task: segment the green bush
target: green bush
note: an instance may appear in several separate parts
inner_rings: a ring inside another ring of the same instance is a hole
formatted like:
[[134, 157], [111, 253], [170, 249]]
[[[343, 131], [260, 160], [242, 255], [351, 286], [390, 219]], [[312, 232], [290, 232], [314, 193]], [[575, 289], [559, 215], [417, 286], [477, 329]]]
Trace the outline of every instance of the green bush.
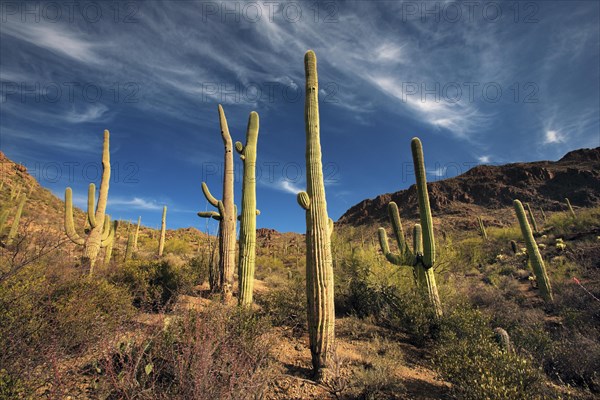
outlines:
[[170, 307], [176, 300], [178, 294], [191, 291], [194, 285], [199, 283], [204, 270], [195, 268], [195, 262], [177, 265], [171, 261], [166, 260], [152, 261], [128, 261], [112, 275], [111, 280], [126, 285], [132, 294], [134, 306], [147, 310], [156, 311]]
[[259, 304], [275, 326], [284, 326], [292, 328], [295, 333], [300, 333], [305, 332], [307, 327], [306, 304], [306, 295], [305, 282], [303, 278], [296, 276], [278, 288], [267, 292], [256, 297], [257, 304]]
[[530, 359], [521, 355], [507, 352], [501, 349], [495, 339], [487, 318], [480, 312], [469, 307], [460, 307], [447, 314], [441, 319], [439, 337], [435, 344], [433, 362], [443, 378], [453, 384], [453, 391], [458, 398], [465, 399], [538, 399], [545, 398], [545, 389], [542, 384], [542, 375], [540, 370], [534, 367]]
[[112, 334], [133, 315], [132, 300], [127, 289], [110, 283], [104, 279], [97, 277], [89, 278], [85, 277], [75, 281], [66, 282], [58, 286], [54, 292], [50, 301], [52, 305], [53, 313], [48, 316], [58, 344], [67, 352], [82, 350], [95, 343], [100, 339]]

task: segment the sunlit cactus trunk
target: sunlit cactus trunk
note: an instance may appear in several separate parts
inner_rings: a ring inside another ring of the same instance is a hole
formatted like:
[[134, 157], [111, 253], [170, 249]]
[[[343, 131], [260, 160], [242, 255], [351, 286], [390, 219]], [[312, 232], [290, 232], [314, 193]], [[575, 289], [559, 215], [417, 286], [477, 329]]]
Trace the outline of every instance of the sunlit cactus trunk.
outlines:
[[222, 106], [218, 105], [221, 133], [224, 145], [224, 166], [223, 189], [223, 196], [222, 200], [217, 200], [210, 192], [207, 186], [203, 181], [202, 185], [203, 193], [210, 204], [218, 208], [218, 212], [199, 212], [198, 216], [206, 218], [213, 218], [220, 221], [219, 226], [219, 288], [210, 287], [213, 292], [219, 290], [223, 293], [223, 298], [226, 302], [230, 300], [232, 296], [233, 279], [235, 268], [235, 256], [237, 211], [234, 202], [234, 175], [233, 152], [233, 145], [226, 118]]
[[[167, 206], [163, 206], [163, 210], [161, 222], [161, 230], [159, 242], [158, 255], [160, 258], [163, 254], [165, 241], [166, 229], [166, 220]], [[133, 242], [133, 238], [131, 237], [130, 236], [131, 242]]]
[[255, 173], [257, 153], [257, 143], [259, 127], [259, 116], [255, 111], [250, 114], [247, 130], [246, 141], [245, 147], [241, 142], [236, 142], [236, 149], [239, 153], [244, 165], [244, 169], [242, 193], [242, 206], [240, 220], [240, 226], [238, 275], [239, 291], [238, 303], [245, 306], [252, 304], [253, 298], [253, 292], [256, 250], [256, 218], [257, 214], [256, 201], [256, 173]]
[[22, 193], [24, 194], [20, 195], [16, 213], [10, 230], [7, 239], [7, 244], [11, 244], [14, 239], [16, 238], [18, 231], [20, 220], [25, 203], [27, 199], [26, 194]]
[[568, 207], [569, 211], [571, 215], [575, 220], [576, 216], [576, 215], [572, 206], [569, 199], [567, 198], [565, 198], [566, 203]]
[[537, 223], [535, 219], [535, 217], [529, 204], [530, 203], [526, 203], [525, 206], [527, 210], [528, 216], [529, 214], [529, 219], [533, 228], [533, 231], [537, 233], [539, 232]]
[[525, 240], [527, 251], [531, 265], [537, 281], [540, 293], [546, 302], [553, 302], [553, 297], [551, 285], [546, 271], [544, 262], [534, 238], [531, 228], [528, 223], [522, 203], [518, 200], [514, 200], [514, 206], [524, 240]]
[[107, 240], [110, 233], [110, 226], [105, 226], [106, 214], [105, 214], [108, 196], [111, 168], [110, 170], [109, 131], [105, 129], [104, 136], [102, 159], [102, 164], [103, 170], [100, 187], [98, 201], [94, 212], [95, 192], [95, 186], [93, 183], [89, 185], [88, 192], [88, 206], [87, 213], [90, 230], [85, 240], [79, 236], [75, 230], [73, 222], [72, 205], [72, 193], [70, 188], [67, 188], [65, 194], [65, 230], [69, 238], [76, 244], [84, 246], [83, 257], [83, 267], [88, 270], [90, 275], [93, 275], [94, 268], [100, 248], [107, 245], [102, 242]]
[[480, 234], [484, 240], [487, 240], [488, 238], [487, 232], [483, 221], [481, 217], [479, 216], [478, 215], [477, 220], [480, 233]]
[[133, 250], [137, 250], [138, 248], [138, 237], [141, 224], [141, 216], [139, 216], [133, 240]]
[[416, 137], [411, 140], [411, 147], [416, 180], [421, 228], [423, 232], [422, 236], [423, 240], [423, 255], [422, 259], [417, 258], [417, 262], [422, 264], [425, 271], [426, 280], [429, 299], [431, 303], [435, 313], [438, 317], [442, 315], [442, 308], [433, 271], [436, 259], [434, 233], [426, 179], [426, 173], [423, 153], [421, 141]]
[[112, 225], [108, 240], [107, 241], [107, 245], [105, 249], [105, 253], [103, 263], [104, 267], [106, 267], [110, 265], [111, 258], [115, 240], [116, 240], [116, 232], [118, 228], [119, 223], [116, 219]]
[[298, 197], [298, 202], [306, 211], [306, 262], [307, 308], [310, 347], [314, 372], [318, 379], [323, 377], [324, 370], [328, 365], [335, 339], [334, 328], [335, 323], [334, 302], [334, 283], [330, 237], [333, 227], [333, 222], [328, 217], [322, 168], [318, 100], [318, 88], [317, 65], [315, 53], [310, 49], [305, 56], [306, 92], [305, 110], [306, 144], [307, 192], [299, 192]]

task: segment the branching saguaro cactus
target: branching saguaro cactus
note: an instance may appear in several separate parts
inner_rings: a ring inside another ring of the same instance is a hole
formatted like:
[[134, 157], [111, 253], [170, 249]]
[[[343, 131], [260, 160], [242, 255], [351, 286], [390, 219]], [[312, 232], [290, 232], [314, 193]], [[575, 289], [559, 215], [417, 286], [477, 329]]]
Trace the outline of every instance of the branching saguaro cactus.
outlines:
[[421, 142], [418, 138], [412, 138], [411, 146], [416, 177], [417, 192], [419, 204], [420, 224], [416, 224], [413, 231], [413, 251], [411, 252], [405, 240], [397, 205], [393, 201], [387, 206], [394, 233], [398, 244], [399, 254], [392, 254], [389, 249], [387, 235], [384, 228], [378, 229], [381, 250], [390, 263], [398, 265], [412, 266], [418, 287], [427, 297], [437, 317], [443, 315], [433, 268], [435, 261], [435, 247], [432, 220], [426, 183], [425, 168]]
[[259, 115], [255, 112], [251, 112], [249, 118], [246, 136], [246, 144], [244, 145], [240, 142], [236, 142], [235, 146], [243, 162], [244, 167], [242, 193], [242, 206], [240, 220], [240, 228], [238, 274], [239, 291], [238, 304], [245, 306], [252, 304], [256, 251], [256, 217], [258, 213], [256, 206], [256, 176], [255, 172], [257, 153], [257, 145], [259, 126]]
[[[164, 246], [165, 242], [166, 228], [166, 220], [167, 206], [164, 206], [163, 209], [161, 224], [161, 231], [159, 241], [158, 255], [160, 258], [163, 254]], [[131, 239], [131, 248], [133, 251], [133, 239], [130, 235], [129, 239]]]
[[488, 237], [485, 226], [481, 217], [482, 216], [478, 216], [477, 218], [480, 234], [485, 241], [486, 239], [487, 241]]
[[310, 346], [313, 368], [316, 377], [321, 380], [324, 375], [323, 369], [327, 367], [331, 357], [331, 353], [335, 338], [334, 329], [335, 322], [334, 303], [334, 284], [331, 245], [331, 235], [333, 228], [333, 222], [328, 216], [323, 175], [321, 154], [318, 97], [318, 82], [316, 54], [310, 49], [304, 57], [306, 81], [305, 108], [307, 191], [298, 193], [298, 203], [306, 212], [306, 264], [307, 310]]
[[119, 224], [118, 220], [114, 220], [111, 228], [107, 242], [104, 255], [103, 266], [106, 267], [109, 265], [112, 257], [112, 253], [114, 245], [114, 243], [116, 239], [116, 234]]
[[572, 206], [569, 199], [567, 198], [565, 198], [566, 203], [568, 207], [569, 211], [571, 215], [575, 220], [576, 216], [576, 215]]
[[88, 219], [91, 228], [85, 239], [81, 238], [75, 230], [73, 222], [72, 203], [72, 193], [71, 188], [67, 188], [65, 192], [65, 231], [69, 238], [76, 244], [84, 246], [83, 266], [89, 270], [89, 274], [92, 275], [94, 267], [100, 248], [103, 247], [103, 241], [107, 240], [110, 230], [110, 226], [104, 227], [105, 217], [105, 212], [107, 203], [110, 177], [110, 172], [109, 131], [105, 129], [102, 159], [102, 164], [103, 170], [98, 201], [95, 212], [94, 213], [95, 187], [93, 183], [89, 185], [88, 194], [88, 207], [87, 211]]
[[235, 268], [235, 252], [237, 211], [234, 202], [234, 178], [233, 145], [226, 118], [222, 106], [219, 104], [218, 109], [220, 122], [221, 134], [224, 145], [224, 166], [223, 189], [223, 196], [222, 200], [217, 200], [210, 192], [206, 183], [202, 182], [202, 190], [208, 202], [219, 210], [217, 212], [213, 211], [209, 212], [199, 212], [198, 216], [205, 218], [213, 218], [219, 221], [219, 283], [217, 287], [211, 287], [212, 292], [221, 291], [223, 294], [223, 299], [227, 302], [232, 296], [233, 276]]
[[529, 204], [530, 203], [525, 203], [525, 207], [526, 207], [530, 222], [534, 232], [537, 233], [539, 232], [537, 223], [535, 219], [535, 217]]
[[540, 292], [545, 301], [552, 302], [553, 298], [551, 284], [546, 272], [545, 265], [526, 217], [522, 203], [518, 200], [514, 200], [513, 204], [526, 245], [527, 251], [531, 265], [537, 281]]

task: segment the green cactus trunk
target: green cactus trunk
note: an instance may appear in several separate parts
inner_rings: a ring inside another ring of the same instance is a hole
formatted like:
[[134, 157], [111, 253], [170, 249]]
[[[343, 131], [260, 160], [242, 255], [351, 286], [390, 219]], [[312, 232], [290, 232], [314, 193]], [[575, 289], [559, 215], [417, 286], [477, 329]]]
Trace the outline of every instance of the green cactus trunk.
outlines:
[[540, 210], [544, 223], [548, 222], [547, 221], [547, 217], [543, 208], [541, 207], [540, 206]]
[[131, 259], [133, 254], [135, 241], [134, 234], [135, 233], [129, 233], [128, 238], [126, 245], [126, 249], [124, 259], [124, 261], [127, 261]]
[[163, 209], [161, 224], [161, 232], [159, 241], [158, 256], [162, 258], [164, 248], [166, 231], [166, 220], [167, 206], [164, 206]]
[[256, 253], [256, 218], [257, 214], [256, 201], [256, 176], [255, 172], [257, 153], [257, 143], [259, 127], [259, 115], [255, 112], [251, 112], [248, 123], [246, 139], [246, 145], [244, 146], [239, 142], [236, 143], [236, 150], [240, 153], [240, 157], [243, 161], [244, 169], [242, 193], [242, 207], [240, 219], [239, 260], [238, 280], [239, 286], [239, 291], [238, 304], [245, 306], [251, 305], [253, 300], [253, 291]]
[[569, 211], [571, 215], [575, 220], [576, 216], [576, 215], [572, 206], [569, 199], [567, 198], [565, 198], [566, 203], [568, 207]]
[[322, 379], [324, 375], [324, 370], [330, 362], [331, 353], [335, 338], [334, 286], [331, 244], [331, 235], [333, 228], [333, 222], [328, 217], [322, 166], [319, 119], [317, 63], [315, 53], [310, 49], [305, 55], [306, 95], [305, 106], [306, 146], [307, 191], [298, 193], [298, 202], [306, 211], [306, 268], [307, 310], [310, 348], [314, 373], [318, 379]]
[[495, 336], [497, 341], [503, 350], [504, 351], [508, 353], [514, 353], [514, 349], [511, 342], [510, 337], [507, 332], [507, 331], [502, 328], [498, 327], [497, 326], [494, 330]]
[[487, 240], [488, 238], [485, 226], [481, 217], [479, 216], [477, 217], [479, 229], [481, 235], [484, 240]]
[[435, 248], [434, 232], [426, 180], [426, 173], [423, 153], [421, 141], [417, 138], [411, 139], [411, 147], [416, 180], [419, 207], [420, 223], [423, 233], [423, 255], [422, 259], [417, 258], [417, 263], [421, 263], [426, 272], [426, 280], [428, 296], [431, 304], [437, 317], [442, 316], [442, 310], [433, 269], [436, 255]]
[[529, 218], [530, 221], [534, 232], [537, 233], [539, 232], [537, 223], [534, 215], [529, 204], [530, 203], [525, 203], [525, 207], [526, 207]]
[[141, 224], [141, 216], [139, 216], [134, 236], [133, 245], [133, 250], [136, 251], [137, 251], [138, 247], [138, 237]]
[[19, 199], [17, 210], [10, 230], [7, 239], [7, 244], [11, 244], [16, 237], [17, 236], [20, 219], [27, 198], [26, 194], [22, 194]]
[[83, 257], [83, 267], [88, 270], [90, 275], [93, 275], [94, 268], [100, 248], [107, 246], [102, 242], [107, 240], [110, 232], [110, 226], [106, 227], [104, 225], [106, 218], [106, 208], [108, 196], [110, 177], [110, 160], [109, 141], [110, 135], [108, 130], [105, 129], [102, 158], [102, 164], [103, 170], [97, 206], [94, 212], [95, 190], [95, 186], [93, 183], [89, 185], [88, 192], [88, 203], [87, 218], [91, 228], [85, 239], [81, 238], [75, 230], [73, 221], [72, 206], [72, 193], [70, 187], [65, 190], [65, 230], [69, 238], [76, 244], [84, 246]]
[[514, 206], [523, 237], [524, 237], [530, 262], [531, 265], [537, 280], [540, 293], [547, 302], [552, 302], [553, 298], [551, 284], [546, 272], [545, 266], [527, 219], [522, 203], [518, 200], [514, 200]]
[[107, 245], [105, 249], [105, 253], [103, 263], [104, 267], [108, 267], [110, 264], [114, 243], [116, 239], [116, 233], [118, 228], [119, 222], [115, 220], [111, 229], [109, 236]]
[[510, 241], [511, 250], [512, 250], [515, 255], [518, 251], [517, 243], [513, 240]]
[[223, 300], [227, 303], [231, 299], [235, 266], [237, 209], [234, 202], [234, 175], [233, 152], [233, 145], [226, 118], [222, 106], [219, 104], [218, 108], [221, 132], [224, 145], [224, 165], [223, 188], [223, 196], [222, 200], [217, 200], [210, 192], [207, 185], [203, 182], [202, 187], [203, 193], [210, 204], [218, 208], [218, 212], [199, 212], [198, 216], [205, 218], [213, 218], [219, 221], [219, 284], [218, 288], [211, 288], [212, 291], [220, 290], [223, 295]]

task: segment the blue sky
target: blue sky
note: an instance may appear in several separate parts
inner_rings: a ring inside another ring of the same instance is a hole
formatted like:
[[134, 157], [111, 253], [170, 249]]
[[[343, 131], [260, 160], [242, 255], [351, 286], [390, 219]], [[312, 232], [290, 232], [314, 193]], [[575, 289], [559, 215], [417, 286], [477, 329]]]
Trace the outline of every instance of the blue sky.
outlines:
[[[321, 93], [321, 136], [329, 214], [335, 221], [351, 206], [364, 199], [405, 188], [414, 182], [409, 142], [414, 135], [422, 138], [430, 181], [454, 176], [477, 164], [557, 159], [571, 149], [600, 146], [599, 119], [600, 74], [599, 3], [594, 1], [491, 2], [475, 1], [467, 4], [448, 1], [246, 2], [181, 1], [173, 2], [3, 2], [0, 11], [0, 148], [13, 160], [25, 164], [40, 183], [62, 198], [65, 186], [72, 186], [76, 203], [83, 207], [89, 181], [98, 181], [103, 129], [110, 129], [113, 172], [108, 210], [112, 217], [135, 220], [140, 214], [145, 225], [157, 227], [163, 204], [169, 206], [169, 228], [193, 226], [204, 230], [207, 222], [198, 218], [195, 212], [211, 209], [201, 193], [201, 180], [206, 180], [215, 196], [221, 197], [222, 143], [219, 132], [217, 103], [223, 104], [234, 140], [244, 141], [248, 115], [253, 109], [261, 115], [258, 148], [258, 227], [304, 232], [304, 211], [296, 204], [295, 193], [305, 187], [304, 81], [303, 56], [308, 48], [317, 53]], [[240, 203], [241, 182], [237, 181], [236, 203]], [[241, 177], [241, 161], [236, 158], [237, 178]]]

